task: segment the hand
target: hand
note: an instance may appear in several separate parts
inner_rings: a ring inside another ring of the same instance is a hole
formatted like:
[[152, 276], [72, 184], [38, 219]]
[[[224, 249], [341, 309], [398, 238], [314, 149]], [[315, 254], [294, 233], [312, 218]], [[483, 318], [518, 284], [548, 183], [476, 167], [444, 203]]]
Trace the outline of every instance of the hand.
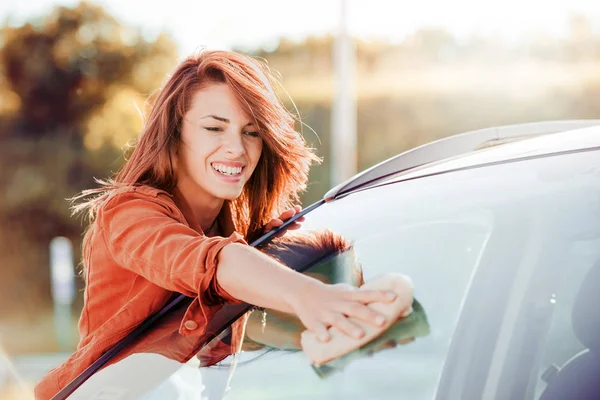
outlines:
[[[281, 226], [287, 220], [291, 218], [302, 210], [302, 208], [300, 205], [296, 205], [295, 207], [284, 212], [277, 218], [272, 219], [264, 228], [264, 234], [276, 228]], [[299, 224], [305, 220], [303, 216], [287, 227], [285, 231], [277, 235], [281, 236], [288, 230], [293, 230], [301, 228], [301, 224]]]
[[[355, 318], [377, 327], [384, 325], [386, 321], [384, 317], [366, 305], [375, 302], [392, 303], [396, 298], [396, 294], [390, 291], [370, 290], [359, 290], [349, 285], [339, 284], [331, 285], [315, 280], [307, 287], [302, 288], [295, 294], [290, 292], [287, 302], [307, 329], [315, 333], [320, 340], [326, 342], [331, 338], [327, 328], [335, 327], [345, 334], [353, 338], [360, 339], [365, 333], [360, 327], [350, 321], [349, 317]], [[410, 307], [412, 303], [412, 289], [407, 280], [407, 292], [411, 294], [410, 301], [407, 300], [406, 308]]]

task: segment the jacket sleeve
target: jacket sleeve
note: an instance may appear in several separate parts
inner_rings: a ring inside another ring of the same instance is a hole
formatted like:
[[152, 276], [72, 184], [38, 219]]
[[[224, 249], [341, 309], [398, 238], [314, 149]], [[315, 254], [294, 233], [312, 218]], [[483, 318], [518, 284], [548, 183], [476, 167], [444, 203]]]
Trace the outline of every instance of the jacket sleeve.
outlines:
[[[98, 215], [98, 225], [102, 231], [103, 238], [108, 249], [115, 261], [122, 267], [142, 276], [149, 281], [168, 290], [181, 293], [194, 299], [184, 316], [180, 329], [180, 334], [199, 335], [204, 333], [209, 318], [223, 302], [242, 303], [225, 292], [216, 282], [217, 257], [220, 250], [231, 242], [246, 243], [241, 235], [235, 232], [228, 237], [207, 237], [197, 232], [176, 217], [172, 206], [163, 200], [133, 193], [124, 193], [116, 196], [107, 202]], [[184, 324], [191, 319], [197, 324]], [[195, 329], [187, 329], [196, 325]]]

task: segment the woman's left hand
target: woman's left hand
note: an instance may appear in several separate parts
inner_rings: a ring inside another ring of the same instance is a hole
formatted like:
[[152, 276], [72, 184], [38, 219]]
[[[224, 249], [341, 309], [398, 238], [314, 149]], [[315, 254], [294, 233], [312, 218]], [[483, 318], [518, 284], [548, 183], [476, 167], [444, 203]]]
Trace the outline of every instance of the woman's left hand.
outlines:
[[[302, 208], [300, 205], [296, 205], [295, 207], [284, 212], [277, 218], [272, 219], [264, 228], [264, 234], [276, 228], [281, 226], [287, 220], [291, 218], [302, 210]], [[291, 229], [292, 230], [299, 229], [301, 226], [301, 222], [305, 221], [303, 216], [289, 226], [285, 230]], [[282, 235], [285, 231], [280, 233]]]

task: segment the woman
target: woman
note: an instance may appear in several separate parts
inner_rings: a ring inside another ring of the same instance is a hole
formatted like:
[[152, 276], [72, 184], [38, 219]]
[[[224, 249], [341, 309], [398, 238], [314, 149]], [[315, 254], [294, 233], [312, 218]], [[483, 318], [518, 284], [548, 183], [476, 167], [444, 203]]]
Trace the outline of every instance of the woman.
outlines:
[[291, 207], [306, 184], [309, 167], [317, 158], [294, 129], [294, 120], [278, 98], [273, 87], [274, 80], [265, 66], [248, 56], [225, 51], [203, 51], [184, 60], [175, 70], [157, 96], [135, 149], [114, 179], [104, 182], [101, 188], [84, 192], [79, 198], [86, 197], [87, 201], [75, 207], [75, 211], [87, 210], [91, 221], [82, 243], [86, 285], [83, 308], [79, 323], [80, 341], [76, 352], [61, 366], [51, 371], [36, 387], [36, 399], [49, 399], [103, 353], [166, 303], [174, 293], [182, 293], [195, 299], [185, 313], [179, 329], [182, 335], [202, 335], [208, 322], [222, 304], [243, 302], [296, 315], [305, 326], [324, 341], [328, 340], [328, 328], [334, 326], [357, 339], [364, 333], [347, 319], [352, 316], [374, 325], [384, 324], [383, 317], [366, 306], [370, 302], [392, 302], [396, 295], [385, 291], [361, 291], [326, 284], [293, 271], [245, 243], [263, 233], [262, 226], [272, 229], [301, 210], [298, 206]]

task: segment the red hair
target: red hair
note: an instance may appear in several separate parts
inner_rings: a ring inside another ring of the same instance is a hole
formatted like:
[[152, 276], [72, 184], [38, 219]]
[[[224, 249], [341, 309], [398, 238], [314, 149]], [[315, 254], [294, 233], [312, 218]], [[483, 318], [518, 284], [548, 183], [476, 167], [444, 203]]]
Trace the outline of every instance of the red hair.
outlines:
[[170, 192], [176, 187], [177, 179], [173, 164], [181, 138], [182, 119], [191, 106], [193, 97], [201, 88], [214, 83], [226, 83], [234, 91], [242, 107], [254, 120], [263, 141], [263, 150], [255, 171], [247, 183], [240, 197], [230, 203], [233, 217], [238, 231], [251, 240], [261, 234], [260, 229], [274, 217], [299, 201], [299, 193], [305, 191], [310, 165], [320, 160], [295, 129], [295, 118], [284, 106], [274, 90], [275, 79], [266, 65], [249, 56], [234, 52], [202, 50], [181, 62], [157, 94], [144, 127], [131, 155], [113, 179], [98, 182], [102, 184], [101, 188], [84, 191], [74, 200], [94, 196], [73, 208], [75, 213], [88, 209], [89, 221], [93, 222], [99, 208], [115, 189], [140, 184], [147, 185]]
[[[262, 252], [274, 258], [283, 264], [294, 269], [303, 268], [319, 260], [337, 253], [347, 253], [352, 252], [353, 257], [347, 265], [350, 269], [350, 275], [352, 280], [358, 286], [362, 286], [364, 282], [362, 266], [356, 257], [353, 243], [341, 235], [327, 229], [325, 230], [304, 232], [300, 233], [296, 232], [288, 232], [285, 236], [275, 238], [271, 241], [258, 247]], [[330, 266], [328, 266], [328, 272], [334, 268]]]

